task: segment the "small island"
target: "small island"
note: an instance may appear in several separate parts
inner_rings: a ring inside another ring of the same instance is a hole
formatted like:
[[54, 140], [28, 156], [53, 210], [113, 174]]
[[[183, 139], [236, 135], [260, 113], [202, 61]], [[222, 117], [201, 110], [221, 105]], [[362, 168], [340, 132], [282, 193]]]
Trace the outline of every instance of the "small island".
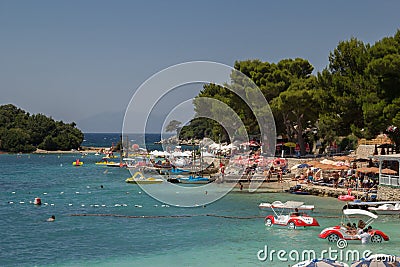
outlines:
[[68, 151], [72, 149], [78, 149], [82, 143], [84, 135], [81, 130], [79, 130], [74, 122], [70, 123], [65, 123], [62, 121], [56, 121], [53, 119], [42, 114], [31, 114], [11, 104], [9, 104], [0, 106], [0, 151], [15, 153], [28, 153], [33, 152], [38, 149], [53, 151], [59, 150]]

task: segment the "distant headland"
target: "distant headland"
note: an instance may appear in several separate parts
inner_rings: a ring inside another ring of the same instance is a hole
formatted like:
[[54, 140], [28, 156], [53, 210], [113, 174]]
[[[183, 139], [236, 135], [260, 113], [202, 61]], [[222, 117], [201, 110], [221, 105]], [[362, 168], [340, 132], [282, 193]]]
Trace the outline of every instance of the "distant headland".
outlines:
[[67, 151], [74, 149], [78, 149], [83, 141], [84, 135], [81, 130], [79, 130], [74, 122], [70, 123], [65, 123], [62, 121], [56, 121], [53, 119], [42, 114], [31, 114], [11, 104], [8, 104], [0, 106], [0, 151], [15, 153], [29, 153], [40, 149], [50, 151], [56, 151], [60, 150]]

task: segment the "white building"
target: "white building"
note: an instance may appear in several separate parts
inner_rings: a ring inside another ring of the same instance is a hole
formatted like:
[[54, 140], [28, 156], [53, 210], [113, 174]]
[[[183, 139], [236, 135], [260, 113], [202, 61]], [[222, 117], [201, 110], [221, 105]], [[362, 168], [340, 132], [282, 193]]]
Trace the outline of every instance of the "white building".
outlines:
[[[377, 156], [376, 157], [379, 161], [379, 184], [381, 185], [385, 185], [395, 187], [400, 187], [400, 175], [399, 177], [400, 169], [400, 154], [391, 154], [387, 155], [383, 155]], [[392, 166], [389, 170], [388, 166]]]

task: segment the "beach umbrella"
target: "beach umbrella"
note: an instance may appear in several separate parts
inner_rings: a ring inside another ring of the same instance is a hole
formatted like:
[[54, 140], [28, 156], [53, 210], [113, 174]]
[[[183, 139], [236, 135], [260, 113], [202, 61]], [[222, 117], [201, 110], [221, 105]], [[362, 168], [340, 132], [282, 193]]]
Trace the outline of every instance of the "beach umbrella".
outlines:
[[349, 161], [349, 162], [354, 160], [356, 158], [349, 156], [334, 156], [334, 158], [333, 156], [334, 160], [339, 161]]
[[392, 267], [396, 267], [400, 266], [400, 258], [396, 256], [392, 255], [384, 254], [375, 254], [366, 259], [362, 259], [353, 263], [350, 267], [386, 267], [384, 266]]
[[207, 152], [203, 152], [200, 154], [204, 157], [215, 157], [215, 155], [211, 153]]
[[285, 146], [289, 148], [289, 154], [292, 154], [292, 148], [295, 148], [296, 147], [296, 143], [291, 142], [287, 142], [283, 144]]
[[362, 173], [366, 173], [370, 170], [367, 170], [370, 168], [366, 167], [360, 167], [362, 168], [357, 168], [356, 171]]
[[317, 166], [319, 167], [318, 168], [322, 169], [323, 170], [338, 170], [339, 166], [334, 165], [330, 164], [321, 164]]
[[385, 168], [386, 169], [382, 169], [381, 172], [383, 174], [391, 175], [393, 174], [397, 174], [397, 171], [391, 169]]
[[137, 144], [133, 144], [132, 147], [133, 152], [134, 151], [138, 151], [139, 149], [139, 145]]
[[350, 267], [345, 263], [336, 261], [328, 259], [312, 259], [314, 260], [310, 260], [298, 263], [297, 264], [292, 266], [293, 267]]
[[357, 168], [356, 170], [357, 172], [368, 173], [379, 173], [379, 168], [375, 167], [365, 167], [361, 168]]
[[291, 148], [297, 147], [295, 146], [297, 145], [293, 142], [288, 142], [284, 143], [284, 146]]
[[379, 168], [377, 167], [370, 167], [368, 168], [371, 173], [375, 173], [375, 174], [379, 173]]
[[174, 151], [172, 154], [172, 156], [177, 157], [184, 157], [188, 155], [180, 151]]
[[350, 168], [349, 166], [343, 165], [338, 165], [334, 164], [333, 167], [333, 169], [338, 170], [346, 170]]

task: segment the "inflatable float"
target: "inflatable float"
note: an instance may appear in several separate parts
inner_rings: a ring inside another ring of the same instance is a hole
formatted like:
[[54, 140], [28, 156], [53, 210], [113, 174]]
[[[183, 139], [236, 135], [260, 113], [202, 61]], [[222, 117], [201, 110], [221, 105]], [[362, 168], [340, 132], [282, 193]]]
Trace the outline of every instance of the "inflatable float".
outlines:
[[78, 159], [71, 164], [74, 166], [82, 166], [83, 164], [83, 162]]
[[348, 189], [348, 194], [346, 195], [342, 195], [338, 196], [338, 199], [342, 201], [354, 201], [355, 197], [356, 196], [352, 196], [351, 193], [351, 189]]

